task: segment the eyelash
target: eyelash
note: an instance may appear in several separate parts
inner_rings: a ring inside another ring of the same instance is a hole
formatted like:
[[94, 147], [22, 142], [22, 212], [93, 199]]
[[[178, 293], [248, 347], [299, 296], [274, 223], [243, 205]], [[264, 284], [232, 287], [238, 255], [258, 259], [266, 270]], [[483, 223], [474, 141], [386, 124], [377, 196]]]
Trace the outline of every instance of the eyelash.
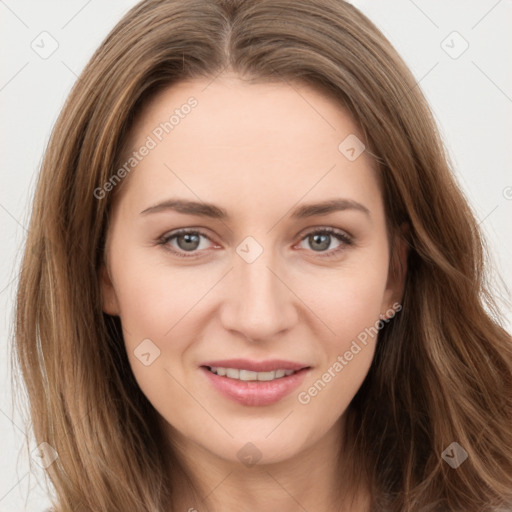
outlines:
[[[300, 242], [301, 242], [311, 235], [320, 234], [329, 234], [343, 243], [338, 248], [323, 252], [318, 252], [319, 257], [328, 258], [337, 256], [339, 252], [343, 250], [345, 246], [349, 246], [353, 244], [352, 238], [344, 232], [328, 227], [323, 227], [318, 229], [308, 232], [301, 238]], [[200, 230], [188, 229], [184, 228], [165, 235], [160, 238], [157, 243], [175, 255], [180, 257], [189, 258], [195, 258], [200, 251], [193, 251], [190, 255], [183, 251], [179, 251], [170, 247], [169, 242], [173, 239], [184, 234], [199, 235], [204, 237], [211, 241], [210, 237]]]

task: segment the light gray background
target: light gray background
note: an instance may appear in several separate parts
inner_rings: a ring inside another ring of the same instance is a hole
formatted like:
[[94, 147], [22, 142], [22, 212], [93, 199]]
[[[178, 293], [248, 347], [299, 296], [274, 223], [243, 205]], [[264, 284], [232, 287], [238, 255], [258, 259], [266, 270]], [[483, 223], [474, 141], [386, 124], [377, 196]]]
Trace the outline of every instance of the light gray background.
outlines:
[[[19, 259], [29, 217], [30, 200], [44, 149], [54, 122], [73, 83], [96, 47], [125, 12], [137, 2], [129, 0], [110, 0], [107, 4], [98, 0], [56, 0], [43, 2], [22, 0], [0, 0], [0, 92], [1, 112], [0, 261], [0, 511], [41, 511], [50, 504], [38, 483], [44, 480], [41, 472], [28, 472], [28, 458], [35, 445], [24, 446], [24, 424], [17, 411], [13, 411], [8, 366], [12, 328], [12, 313]], [[512, 68], [510, 64], [512, 0], [353, 0], [355, 4], [376, 23], [407, 62], [430, 103], [456, 168], [457, 176], [489, 238], [497, 271], [501, 273], [504, 285], [510, 290], [512, 284], [510, 219], [512, 207], [512, 137]], [[39, 45], [41, 51], [51, 49], [52, 37], [58, 44], [57, 50], [45, 60], [30, 45]], [[457, 56], [467, 43], [467, 51]], [[52, 36], [39, 36], [44, 30]], [[509, 327], [512, 315], [507, 311]]]

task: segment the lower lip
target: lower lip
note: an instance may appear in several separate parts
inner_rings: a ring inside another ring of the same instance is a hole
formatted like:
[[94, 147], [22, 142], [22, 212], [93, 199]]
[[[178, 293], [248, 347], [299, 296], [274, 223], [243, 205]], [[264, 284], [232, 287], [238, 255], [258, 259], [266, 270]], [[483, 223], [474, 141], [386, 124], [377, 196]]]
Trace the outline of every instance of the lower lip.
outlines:
[[225, 396], [243, 405], [250, 406], [261, 406], [270, 405], [277, 402], [289, 394], [302, 383], [309, 368], [302, 369], [290, 375], [271, 381], [244, 381], [233, 379], [215, 374], [204, 367], [200, 367], [215, 388]]

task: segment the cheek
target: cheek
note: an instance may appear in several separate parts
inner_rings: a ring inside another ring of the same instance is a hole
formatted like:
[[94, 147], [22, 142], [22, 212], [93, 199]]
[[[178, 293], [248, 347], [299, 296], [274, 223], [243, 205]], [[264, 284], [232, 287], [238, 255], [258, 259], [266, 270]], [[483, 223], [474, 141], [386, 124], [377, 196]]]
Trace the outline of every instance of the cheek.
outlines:
[[[321, 298], [324, 302], [323, 317], [335, 335], [325, 337], [319, 349], [323, 351], [322, 363], [300, 389], [296, 399], [305, 415], [311, 417], [322, 417], [325, 424], [333, 424], [347, 408], [366, 377], [374, 356], [379, 324], [379, 316], [386, 279], [382, 278], [379, 271], [373, 272], [369, 270], [360, 274], [355, 272], [343, 278], [343, 286], [338, 286], [323, 294]], [[319, 300], [318, 306], [321, 311]]]
[[193, 351], [197, 340], [203, 335], [207, 317], [215, 300], [216, 291], [215, 286], [226, 269], [206, 265], [202, 267], [171, 267], [148, 257], [148, 251], [133, 250], [123, 256], [123, 262], [117, 265], [114, 280], [120, 311], [125, 347], [133, 373], [142, 391], [158, 410], [169, 406], [168, 399], [172, 396], [172, 404], [188, 399], [179, 383], [185, 381], [187, 372], [190, 368], [190, 355]]
[[360, 273], [354, 273], [344, 279], [338, 293], [339, 301], [332, 301], [331, 306], [336, 319], [336, 332], [344, 339], [355, 336], [362, 330], [372, 324], [378, 319], [380, 314], [385, 291], [386, 279], [373, 269], [369, 269]]
[[144, 253], [136, 251], [125, 259], [116, 272], [115, 286], [124, 328], [130, 333], [130, 338], [142, 336], [152, 338], [163, 339], [174, 327], [201, 298], [207, 290], [208, 283], [212, 280], [211, 274], [203, 279], [196, 278], [192, 267], [183, 269], [171, 268], [161, 263], [154, 264]]
[[307, 304], [310, 308], [330, 329], [334, 345], [339, 343], [339, 348], [343, 348], [345, 343], [367, 327], [374, 324], [379, 318], [385, 296], [388, 268], [387, 259], [378, 257], [361, 258], [357, 261], [350, 261], [347, 265], [335, 270], [331, 269], [327, 273], [315, 276], [315, 279], [296, 279], [294, 286], [302, 296], [307, 298]]
[[[308, 295], [308, 304], [315, 313], [330, 329], [330, 333], [320, 337], [319, 342], [323, 351], [322, 364], [302, 388], [304, 400], [299, 395], [298, 400], [302, 405], [311, 405], [311, 411], [317, 407], [326, 411], [334, 417], [346, 408], [364, 380], [373, 359], [380, 324], [379, 319], [386, 289], [388, 264], [387, 258], [378, 255], [387, 253], [384, 245], [381, 252], [376, 251], [338, 271], [336, 278], [323, 279]], [[329, 332], [323, 328], [321, 332]]]
[[[183, 360], [191, 340], [195, 338], [192, 330], [196, 327], [193, 322], [195, 310], [200, 310], [200, 299], [211, 285], [212, 276], [196, 280], [189, 279], [194, 270], [171, 269], [163, 264], [155, 264], [141, 250], [124, 255], [122, 263], [117, 266], [114, 281], [120, 310], [125, 346], [131, 368], [138, 384], [144, 394], [160, 412], [186, 399], [178, 383], [183, 381]], [[175, 409], [168, 409], [170, 414]]]

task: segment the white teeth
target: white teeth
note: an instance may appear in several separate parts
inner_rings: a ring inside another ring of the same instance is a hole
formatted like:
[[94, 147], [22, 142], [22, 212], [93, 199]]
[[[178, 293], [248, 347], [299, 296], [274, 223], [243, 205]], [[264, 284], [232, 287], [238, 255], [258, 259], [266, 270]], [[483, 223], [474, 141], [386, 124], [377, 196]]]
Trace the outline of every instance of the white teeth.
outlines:
[[238, 369], [227, 368], [226, 371], [226, 376], [229, 378], [235, 379], [239, 379], [240, 375], [239, 375], [240, 373]]
[[279, 369], [274, 371], [262, 372], [257, 372], [243, 369], [241, 370], [230, 368], [214, 367], [210, 367], [210, 371], [218, 375], [237, 380], [246, 381], [270, 381], [288, 376], [296, 372], [293, 370], [289, 370]]
[[267, 372], [258, 372], [258, 381], [270, 381], [275, 379], [276, 377], [276, 372], [274, 371], [271, 371]]
[[246, 370], [240, 370], [239, 373], [239, 379], [243, 381], [255, 380], [259, 380], [257, 378], [257, 372]]

